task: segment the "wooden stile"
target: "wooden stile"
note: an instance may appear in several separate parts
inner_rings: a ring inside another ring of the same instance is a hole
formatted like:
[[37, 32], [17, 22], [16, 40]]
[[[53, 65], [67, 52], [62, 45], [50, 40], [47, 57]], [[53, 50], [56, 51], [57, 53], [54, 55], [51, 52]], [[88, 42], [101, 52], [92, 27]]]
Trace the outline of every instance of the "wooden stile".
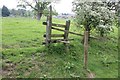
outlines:
[[[50, 44], [50, 43], [54, 43], [61, 42], [65, 44], [66, 46], [67, 44], [68, 42], [69, 44], [68, 40], [69, 42], [68, 37], [69, 32], [71, 34], [73, 34], [79, 36], [84, 36], [84, 35], [77, 33], [69, 31], [70, 25], [70, 20], [66, 21], [66, 24], [65, 25], [61, 24], [58, 24], [52, 23], [52, 6], [50, 6], [49, 16], [47, 16], [47, 21], [42, 23], [44, 24], [42, 25], [46, 25], [46, 34], [44, 34], [45, 39], [46, 37], [45, 42], [46, 46]], [[64, 34], [52, 34], [52, 29], [64, 32]], [[53, 40], [50, 39], [53, 37], [63, 37], [63, 40], [62, 41], [58, 39], [58, 40], [53, 41]], [[90, 38], [92, 38], [97, 39], [97, 38], [90, 36]], [[64, 28], [65, 29], [60, 29], [60, 28]], [[59, 28], [56, 27], [61, 27]], [[54, 26], [54, 27], [53, 28], [53, 26]]]
[[[65, 44], [65, 45], [69, 44], [69, 41], [67, 41], [71, 39], [68, 39], [69, 30], [70, 24], [70, 20], [66, 21], [66, 25], [58, 24], [52, 23], [52, 6], [50, 6], [50, 12], [48, 18], [47, 16], [47, 21], [42, 23], [44, 24], [42, 25], [46, 25], [46, 34], [44, 34], [45, 39], [46, 37], [45, 42], [42, 43], [48, 45], [51, 43], [56, 43], [61, 42]], [[51, 34], [52, 32], [53, 27], [52, 26], [58, 27], [65, 28], [65, 30], [63, 30], [64, 34]], [[50, 39], [53, 37], [63, 37], [63, 39]]]

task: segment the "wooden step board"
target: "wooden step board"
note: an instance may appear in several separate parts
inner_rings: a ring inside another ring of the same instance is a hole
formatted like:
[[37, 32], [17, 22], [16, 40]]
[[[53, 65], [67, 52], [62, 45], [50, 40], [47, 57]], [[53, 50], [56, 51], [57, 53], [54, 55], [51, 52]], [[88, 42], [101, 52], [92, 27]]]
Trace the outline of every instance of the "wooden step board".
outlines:
[[[51, 37], [64, 37], [64, 34], [51, 34]], [[44, 34], [43, 37], [46, 37], [46, 34]]]
[[59, 41], [66, 44], [69, 44], [71, 42], [67, 41]]
[[[69, 44], [70, 42], [70, 40], [75, 40], [73, 39], [68, 39], [67, 41], [64, 39], [52, 39], [48, 42], [51, 43], [62, 43]], [[42, 43], [43, 45], [47, 43], [45, 42]]]

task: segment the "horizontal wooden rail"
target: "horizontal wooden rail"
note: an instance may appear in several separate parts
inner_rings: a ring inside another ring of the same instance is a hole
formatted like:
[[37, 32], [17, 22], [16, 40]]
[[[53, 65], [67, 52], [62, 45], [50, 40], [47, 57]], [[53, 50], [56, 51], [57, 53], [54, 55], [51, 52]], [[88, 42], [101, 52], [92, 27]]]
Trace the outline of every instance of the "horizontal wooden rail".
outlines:
[[[51, 37], [64, 37], [64, 34], [51, 34]], [[44, 37], [46, 37], [46, 34], [44, 34]]]
[[[80, 36], [84, 36], [84, 35], [76, 33], [69, 31], [68, 31], [68, 33]], [[67, 32], [66, 30], [59, 29], [57, 28], [53, 27], [51, 28], [59, 31]]]
[[[79, 36], [84, 36], [84, 35], [77, 33], [73, 33], [75, 32], [67, 31], [69, 32], [67, 33], [73, 34]], [[67, 32], [66, 30], [59, 29], [54, 27], [51, 27], [52, 29], [60, 31]], [[98, 38], [91, 36], [90, 37], [90, 38], [97, 39], [98, 39]]]
[[[52, 23], [52, 27], [53, 26], [64, 28], [67, 27], [65, 26], [67, 25], [59, 24]], [[43, 22], [43, 25], [47, 25], [47, 22]]]

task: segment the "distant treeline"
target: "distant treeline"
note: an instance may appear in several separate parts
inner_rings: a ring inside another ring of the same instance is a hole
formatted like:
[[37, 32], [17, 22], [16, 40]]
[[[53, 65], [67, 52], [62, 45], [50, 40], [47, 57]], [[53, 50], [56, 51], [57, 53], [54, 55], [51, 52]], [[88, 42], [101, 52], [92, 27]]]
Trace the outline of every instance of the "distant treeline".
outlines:
[[1, 10], [0, 15], [3, 17], [11, 16], [14, 17], [18, 16], [25, 17], [29, 17], [34, 15], [33, 12], [33, 11], [22, 9], [16, 9], [18, 10], [14, 9], [9, 9], [5, 6], [3, 6], [2, 9], [0, 7], [0, 12]]
[[[33, 10], [19, 9], [15, 10], [17, 9], [9, 9], [5, 6], [3, 4], [2, 10], [0, 7], [0, 12], [1, 10], [0, 15], [0, 16], [5, 17], [11, 16], [12, 17], [18, 17], [16, 16], [25, 17], [32, 17], [36, 18], [36, 12]], [[53, 11], [53, 15], [57, 15], [59, 14], [55, 11]], [[42, 15], [47, 16], [48, 11], [46, 11], [45, 14]]]
[[10, 11], [10, 16], [18, 16], [25, 17], [29, 17], [34, 15], [32, 11], [23, 9], [14, 10], [16, 9], [12, 9], [8, 11]]

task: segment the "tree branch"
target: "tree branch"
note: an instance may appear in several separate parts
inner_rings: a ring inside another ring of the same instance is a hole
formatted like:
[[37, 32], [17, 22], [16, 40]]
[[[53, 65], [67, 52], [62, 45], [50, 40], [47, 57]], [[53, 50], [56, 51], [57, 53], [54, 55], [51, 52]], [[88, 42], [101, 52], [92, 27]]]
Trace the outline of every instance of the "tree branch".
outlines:
[[38, 9], [37, 9], [30, 4], [28, 2], [24, 1], [26, 4], [35, 10], [38, 11]]
[[35, 0], [36, 4], [38, 4], [37, 0]]

